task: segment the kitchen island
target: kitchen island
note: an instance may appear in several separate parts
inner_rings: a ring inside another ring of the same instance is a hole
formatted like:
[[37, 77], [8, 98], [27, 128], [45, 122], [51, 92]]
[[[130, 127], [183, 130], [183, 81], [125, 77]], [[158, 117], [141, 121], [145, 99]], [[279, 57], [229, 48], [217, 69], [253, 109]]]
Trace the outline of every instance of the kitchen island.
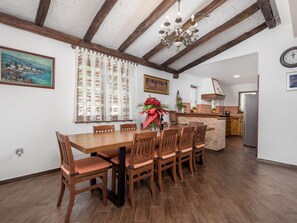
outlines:
[[177, 113], [177, 120], [178, 124], [189, 124], [189, 122], [202, 122], [208, 126], [210, 128], [214, 128], [214, 130], [206, 132], [205, 143], [205, 148], [211, 150], [218, 151], [225, 148], [225, 141], [226, 123], [226, 119], [225, 117], [221, 117], [220, 118], [218, 114], [196, 113]]

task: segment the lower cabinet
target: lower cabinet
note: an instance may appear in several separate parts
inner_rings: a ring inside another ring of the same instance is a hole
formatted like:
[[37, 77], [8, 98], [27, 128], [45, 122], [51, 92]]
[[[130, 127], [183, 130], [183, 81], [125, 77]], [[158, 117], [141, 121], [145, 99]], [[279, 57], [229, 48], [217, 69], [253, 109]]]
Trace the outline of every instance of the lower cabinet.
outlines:
[[243, 134], [243, 121], [242, 117], [227, 117], [226, 122], [226, 136], [242, 136]]

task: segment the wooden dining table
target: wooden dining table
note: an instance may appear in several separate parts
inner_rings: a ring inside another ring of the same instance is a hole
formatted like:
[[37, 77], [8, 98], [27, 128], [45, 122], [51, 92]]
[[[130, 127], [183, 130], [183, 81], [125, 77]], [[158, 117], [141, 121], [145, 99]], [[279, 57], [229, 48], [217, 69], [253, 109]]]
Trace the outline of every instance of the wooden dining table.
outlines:
[[[118, 148], [119, 163], [118, 168], [118, 181], [117, 194], [110, 190], [108, 190], [108, 197], [116, 206], [120, 207], [125, 204], [125, 165], [126, 147], [132, 145], [134, 133], [146, 131], [151, 131], [142, 129], [140, 130], [118, 131], [103, 133], [89, 133], [77, 134], [69, 135], [70, 144], [74, 148], [86, 154], [97, 155], [97, 152]], [[172, 125], [167, 128], [182, 128], [188, 125]], [[160, 135], [160, 131], [158, 131], [158, 138]], [[208, 130], [212, 130], [209, 127]]]

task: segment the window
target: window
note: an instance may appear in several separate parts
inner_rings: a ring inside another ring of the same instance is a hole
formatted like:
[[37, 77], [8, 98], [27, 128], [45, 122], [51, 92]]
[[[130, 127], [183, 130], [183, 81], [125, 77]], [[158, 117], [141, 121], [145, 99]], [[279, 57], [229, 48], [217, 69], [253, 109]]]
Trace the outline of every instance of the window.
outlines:
[[77, 66], [77, 81], [76, 116], [76, 122], [92, 122], [111, 121], [134, 120], [134, 77], [136, 64], [105, 55], [96, 52], [81, 48], [76, 48]]
[[198, 96], [198, 87], [194, 85], [191, 85], [190, 88], [190, 98], [191, 108], [193, 108], [193, 106], [197, 106], [198, 100], [197, 102]]
[[245, 91], [243, 92], [239, 92], [239, 105], [238, 103], [239, 108], [239, 112], [243, 112], [244, 111], [245, 99], [245, 95], [256, 95], [257, 93], [257, 91]]

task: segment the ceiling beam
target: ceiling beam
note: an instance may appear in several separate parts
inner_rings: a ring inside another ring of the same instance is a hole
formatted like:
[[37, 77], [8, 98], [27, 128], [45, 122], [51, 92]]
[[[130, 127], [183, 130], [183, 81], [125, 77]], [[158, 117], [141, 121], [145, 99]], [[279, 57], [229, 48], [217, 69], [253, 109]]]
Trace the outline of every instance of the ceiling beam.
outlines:
[[255, 3], [246, 9], [229, 20], [223, 24], [219, 26], [205, 35], [189, 46], [185, 48], [181, 51], [163, 63], [162, 66], [167, 66], [171, 64], [189, 52], [218, 35], [230, 28], [238, 24], [249, 17], [255, 13], [259, 10], [259, 7], [257, 3]]
[[[195, 22], [197, 22], [201, 20], [205, 17], [205, 15], [209, 14], [217, 8], [227, 1], [228, 0], [213, 0], [213, 1], [201, 10], [194, 15], [195, 17]], [[157, 45], [151, 50], [143, 56], [143, 59], [147, 60], [150, 58], [165, 47], [166, 46], [161, 43], [160, 43]], [[191, 19], [188, 19], [182, 26], [182, 30], [187, 30], [191, 25]], [[175, 34], [175, 32], [173, 32], [172, 34], [171, 32], [170, 38], [173, 38]], [[157, 37], [157, 34], [156, 35]]]
[[35, 20], [35, 24], [38, 26], [43, 26], [44, 23], [50, 6], [51, 0], [40, 0], [39, 3], [39, 4]]
[[57, 31], [46, 27], [41, 27], [36, 25], [32, 22], [21, 19], [4, 13], [0, 12], [0, 23], [8, 25], [34, 33], [47, 37], [73, 45], [82, 47], [93, 50], [112, 56], [125, 60], [127, 60], [139, 64], [156, 69], [168, 72], [174, 74], [178, 72], [174, 69], [163, 67], [160, 65], [147, 61], [143, 59], [130, 54], [120, 52], [116, 50], [108, 48], [98, 44], [84, 42], [82, 39]]
[[209, 53], [208, 53], [178, 70], [178, 73], [181, 73], [193, 67], [198, 65], [215, 56], [229, 49], [247, 39], [258, 33], [267, 28], [267, 24], [266, 23], [262, 23], [262, 24], [251, 30], [232, 40], [223, 45]]
[[121, 45], [118, 49], [118, 51], [123, 52], [140, 36], [153, 24], [173, 5], [176, 1], [177, 0], [163, 0], [154, 10], [143, 22], [139, 24], [139, 25], [133, 32]]
[[257, 0], [257, 2], [259, 6], [266, 21], [267, 25], [269, 28], [270, 29], [274, 28], [275, 26], [276, 28], [276, 21], [273, 14], [272, 8], [270, 4], [269, 0]]
[[106, 17], [109, 13], [118, 0], [105, 0], [104, 4], [102, 6], [97, 13], [90, 26], [88, 30], [83, 39], [86, 42], [91, 42], [91, 41], [101, 25]]

